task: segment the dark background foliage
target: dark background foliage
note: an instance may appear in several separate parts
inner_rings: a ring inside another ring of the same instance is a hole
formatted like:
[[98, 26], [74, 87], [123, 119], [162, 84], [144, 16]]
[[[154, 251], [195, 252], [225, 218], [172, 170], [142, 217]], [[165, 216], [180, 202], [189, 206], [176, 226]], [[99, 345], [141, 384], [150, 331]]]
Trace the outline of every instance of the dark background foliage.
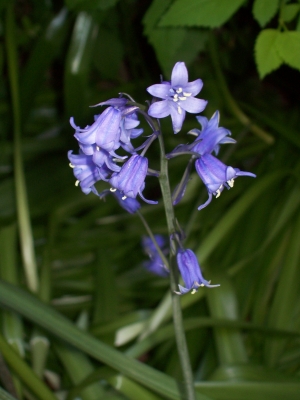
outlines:
[[[206, 191], [194, 171], [183, 200], [176, 208], [177, 218], [186, 234], [186, 246], [196, 252], [206, 277], [222, 284], [220, 288], [181, 297], [186, 331], [199, 399], [298, 399], [300, 358], [299, 335], [300, 190], [299, 185], [299, 72], [300, 66], [299, 1], [164, 0], [89, 0], [41, 1], [35, 0], [1, 1], [0, 5], [0, 67], [2, 74], [0, 85], [0, 272], [1, 333], [6, 340], [0, 340], [1, 370], [6, 370], [8, 378], [2, 380], [1, 398], [28, 398], [51, 399], [54, 391], [61, 399], [80, 397], [84, 399], [180, 399], [177, 383], [182, 379], [174, 339], [168, 281], [150, 274], [141, 265], [146, 258], [141, 247], [141, 239], [146, 233], [138, 217], [127, 214], [111, 196], [103, 202], [91, 194], [86, 196], [76, 187], [66, 154], [78, 147], [68, 120], [72, 115], [79, 126], [90, 124], [100, 109], [89, 107], [125, 92], [142, 104], [151, 99], [145, 88], [160, 81], [160, 74], [168, 80], [175, 61], [186, 61], [190, 80], [201, 78], [205, 84], [200, 97], [209, 101], [203, 114], [209, 118], [218, 109], [221, 115], [220, 125], [230, 129], [238, 144], [224, 147], [219, 156], [228, 164], [257, 174], [256, 180], [245, 178], [237, 180], [234, 188], [213, 201], [209, 207], [199, 212], [197, 208], [207, 197]], [[142, 213], [155, 233], [167, 234], [158, 182], [149, 176], [144, 195], [159, 200], [158, 206], [142, 205]], [[186, 132], [198, 126], [194, 116], [188, 115], [182, 132], [175, 136], [168, 118], [161, 120], [167, 151], [190, 140]], [[173, 189], [180, 179], [188, 159], [183, 157], [170, 160], [170, 178]], [[155, 143], [148, 153], [151, 168], [159, 168], [158, 147]], [[15, 348], [14, 358], [7, 343]], [[101, 183], [98, 190], [108, 187]], [[29, 297], [24, 291], [34, 292]]]

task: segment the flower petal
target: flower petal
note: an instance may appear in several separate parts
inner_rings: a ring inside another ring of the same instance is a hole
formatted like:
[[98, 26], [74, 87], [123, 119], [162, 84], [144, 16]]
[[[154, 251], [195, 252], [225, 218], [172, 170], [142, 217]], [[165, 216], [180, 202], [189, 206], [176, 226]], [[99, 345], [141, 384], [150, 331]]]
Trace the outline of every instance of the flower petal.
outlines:
[[164, 99], [167, 98], [170, 94], [170, 92], [171, 86], [169, 82], [164, 82], [166, 83], [156, 84], [155, 84], [147, 88], [147, 90], [152, 96]]
[[186, 113], [184, 109], [181, 109], [181, 113], [178, 112], [178, 106], [172, 103], [171, 104], [170, 111], [172, 120], [173, 130], [175, 134], [179, 132], [181, 130], [185, 117]]
[[148, 114], [153, 117], [156, 118], [163, 118], [169, 115], [170, 115], [171, 111], [167, 100], [163, 100], [165, 101], [159, 101], [152, 104], [151, 105], [148, 111]]
[[184, 62], [177, 62], [173, 68], [171, 78], [171, 86], [174, 87], [181, 87], [181, 88], [186, 86], [188, 82], [188, 72]]
[[203, 83], [201, 79], [197, 79], [197, 80], [190, 82], [189, 82], [184, 86], [183, 91], [186, 93], [190, 93], [193, 95], [191, 96], [196, 96], [201, 90], [203, 86]]
[[205, 100], [192, 97], [187, 97], [186, 100], [180, 101], [180, 106], [185, 110], [190, 113], [197, 113], [202, 112], [205, 108], [207, 104], [207, 101]]

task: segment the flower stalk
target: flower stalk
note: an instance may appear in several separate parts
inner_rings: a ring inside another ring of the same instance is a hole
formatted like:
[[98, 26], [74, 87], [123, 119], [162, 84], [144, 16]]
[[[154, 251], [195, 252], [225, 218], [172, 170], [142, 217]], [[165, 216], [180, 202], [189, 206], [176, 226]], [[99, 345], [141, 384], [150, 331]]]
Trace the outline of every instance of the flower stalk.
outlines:
[[193, 377], [185, 334], [183, 325], [183, 321], [180, 300], [180, 296], [176, 295], [178, 276], [176, 261], [176, 252], [174, 252], [174, 245], [176, 246], [175, 242], [172, 238], [173, 234], [176, 233], [176, 223], [169, 180], [168, 173], [168, 161], [165, 156], [165, 150], [162, 136], [161, 133], [158, 137], [160, 149], [160, 165], [161, 167], [159, 179], [165, 210], [168, 232], [174, 244], [170, 246], [170, 284], [172, 304], [174, 328], [177, 346], [184, 382], [185, 391], [187, 400], [196, 400], [196, 396], [194, 388]]

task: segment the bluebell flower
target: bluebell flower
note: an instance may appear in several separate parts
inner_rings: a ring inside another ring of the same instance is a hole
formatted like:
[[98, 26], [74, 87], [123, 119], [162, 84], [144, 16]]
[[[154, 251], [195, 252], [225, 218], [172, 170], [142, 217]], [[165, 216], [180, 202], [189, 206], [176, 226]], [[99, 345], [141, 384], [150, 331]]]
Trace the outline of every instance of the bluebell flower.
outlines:
[[192, 82], [188, 82], [188, 72], [184, 62], [177, 62], [172, 71], [171, 82], [167, 82], [165, 81], [159, 84], [155, 84], [147, 88], [147, 90], [153, 97], [164, 99], [161, 101], [157, 101], [150, 105], [148, 112], [149, 115], [155, 118], [163, 118], [171, 115], [172, 122], [174, 133], [178, 133], [180, 131], [187, 112], [196, 114], [202, 112], [206, 106], [207, 101], [193, 97], [201, 91], [203, 84], [201, 79], [198, 79]]
[[93, 162], [99, 167], [101, 167], [104, 165], [113, 172], [119, 172], [121, 168], [119, 165], [115, 164], [116, 159], [117, 160], [123, 160], [127, 158], [125, 157], [121, 157], [114, 153], [115, 152], [110, 152], [110, 153], [105, 150], [100, 148], [100, 147], [94, 145], [93, 148], [94, 150], [92, 154], [93, 158]]
[[226, 165], [219, 160], [211, 154], [205, 154], [196, 160], [195, 164], [196, 170], [198, 174], [207, 188], [209, 197], [207, 201], [197, 209], [200, 210], [207, 206], [212, 200], [212, 195], [219, 197], [224, 188], [231, 189], [234, 185], [234, 179], [240, 176], [245, 176], [256, 177], [254, 173], [240, 171], [238, 168], [234, 168]]
[[136, 199], [128, 197], [124, 198], [124, 197], [120, 191], [118, 190], [112, 192], [109, 190], [104, 190], [104, 191], [100, 193], [99, 197], [102, 199], [103, 198], [108, 194], [112, 194], [116, 199], [121, 207], [131, 214], [135, 213], [139, 210], [141, 206], [139, 202]]
[[81, 128], [75, 125], [73, 117], [70, 120], [70, 124], [76, 131], [74, 136], [78, 141], [80, 146], [82, 144], [81, 150], [90, 154], [91, 146], [95, 145], [109, 152], [115, 150], [120, 147], [120, 136], [121, 132], [120, 127], [122, 112], [116, 108], [112, 107], [107, 107], [100, 115], [96, 115], [94, 123], [92, 125], [85, 128]]
[[99, 195], [95, 187], [95, 183], [101, 180], [107, 181], [107, 179], [111, 172], [106, 165], [99, 167], [93, 162], [93, 157], [89, 155], [82, 154], [76, 155], [72, 154], [72, 151], [68, 151], [68, 156], [70, 163], [70, 165], [73, 169], [73, 173], [77, 180], [75, 184], [77, 187], [79, 184], [84, 194], [88, 194], [92, 191], [94, 194]]
[[205, 286], [210, 288], [220, 286], [218, 285], [210, 285], [210, 282], [203, 278], [197, 258], [195, 254], [192, 250], [188, 249], [179, 249], [177, 255], [177, 262], [179, 270], [185, 285], [185, 287], [179, 285], [179, 292], [175, 292], [178, 294], [184, 294], [189, 292], [190, 290], [192, 294], [198, 291], [198, 288]]
[[141, 128], [137, 128], [137, 127], [140, 123], [140, 121], [139, 121], [136, 113], [131, 113], [133, 114], [128, 115], [122, 119], [121, 126], [120, 125], [121, 130], [120, 141], [121, 146], [128, 152], [130, 153], [134, 153], [135, 151], [131, 143], [131, 139], [134, 139], [138, 137], [143, 133], [143, 129]]
[[228, 137], [232, 134], [229, 130], [219, 126], [220, 115], [218, 110], [213, 115], [210, 120], [203, 116], [198, 116], [196, 117], [198, 121], [202, 126], [202, 130], [194, 129], [188, 132], [188, 133], [196, 136], [196, 140], [191, 144], [189, 145], [189, 149], [201, 155], [214, 152], [217, 156], [221, 144], [236, 143], [235, 139]]
[[[149, 237], [143, 237], [142, 241], [142, 245], [145, 253], [149, 256], [150, 260], [143, 263], [143, 266], [150, 272], [160, 276], [164, 277], [168, 276], [169, 272], [167, 268], [157, 250], [151, 238]], [[157, 243], [164, 255], [168, 255], [168, 250], [166, 240], [164, 236], [160, 235], [154, 235]]]
[[141, 192], [144, 190], [145, 184], [145, 179], [147, 174], [148, 168], [148, 158], [138, 155], [133, 155], [124, 164], [119, 172], [113, 174], [109, 181], [112, 187], [111, 191], [115, 190], [119, 190], [123, 195], [123, 200], [127, 197], [135, 198], [138, 194], [144, 201], [150, 204], [157, 204], [157, 202], [152, 201], [145, 199]]
[[231, 132], [223, 127], [219, 127], [219, 120], [220, 116], [217, 110], [213, 115], [210, 120], [203, 116], [198, 116], [196, 117], [198, 121], [202, 126], [202, 130], [194, 129], [188, 132], [188, 133], [197, 137], [193, 143], [184, 145], [182, 144], [178, 145], [173, 151], [165, 156], [169, 159], [185, 153], [195, 153], [195, 156], [215, 152], [215, 154], [218, 154], [220, 144], [231, 143], [237, 143], [234, 139], [230, 138]]

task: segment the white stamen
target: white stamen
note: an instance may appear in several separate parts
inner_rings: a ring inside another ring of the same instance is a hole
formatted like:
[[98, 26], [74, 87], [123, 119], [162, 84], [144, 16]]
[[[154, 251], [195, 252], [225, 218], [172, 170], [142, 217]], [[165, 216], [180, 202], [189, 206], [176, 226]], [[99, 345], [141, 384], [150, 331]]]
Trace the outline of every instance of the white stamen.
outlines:
[[178, 106], [178, 113], [181, 114], [182, 114], [182, 110], [180, 106]]
[[202, 287], [206, 286], [202, 283], [199, 285]]
[[186, 97], [188, 97], [192, 95], [192, 93], [184, 92], [183, 91], [183, 95]]
[[114, 188], [110, 188], [111, 193], [112, 192], [114, 192], [118, 189]]
[[179, 100], [186, 100], [186, 97], [179, 97]]
[[178, 88], [176, 91], [178, 93], [180, 93], [184, 90], [182, 88]]
[[218, 198], [221, 194], [221, 189], [220, 191], [221, 186], [216, 192], [216, 196], [214, 197]]
[[173, 101], [176, 102], [178, 101], [178, 96], [176, 93], [173, 98]]
[[191, 294], [195, 294], [197, 291], [198, 290], [194, 289], [191, 291]]
[[75, 168], [75, 166], [71, 163], [69, 163], [69, 165], [71, 168]]
[[234, 185], [234, 179], [230, 179], [232, 180], [227, 181], [227, 184], [232, 188]]
[[99, 151], [100, 151], [100, 147], [98, 146], [96, 146], [96, 150]]
[[75, 186], [78, 186], [80, 182], [81, 181], [77, 180], [76, 179]]
[[124, 200], [128, 197], [124, 195], [122, 198], [122, 200]]

